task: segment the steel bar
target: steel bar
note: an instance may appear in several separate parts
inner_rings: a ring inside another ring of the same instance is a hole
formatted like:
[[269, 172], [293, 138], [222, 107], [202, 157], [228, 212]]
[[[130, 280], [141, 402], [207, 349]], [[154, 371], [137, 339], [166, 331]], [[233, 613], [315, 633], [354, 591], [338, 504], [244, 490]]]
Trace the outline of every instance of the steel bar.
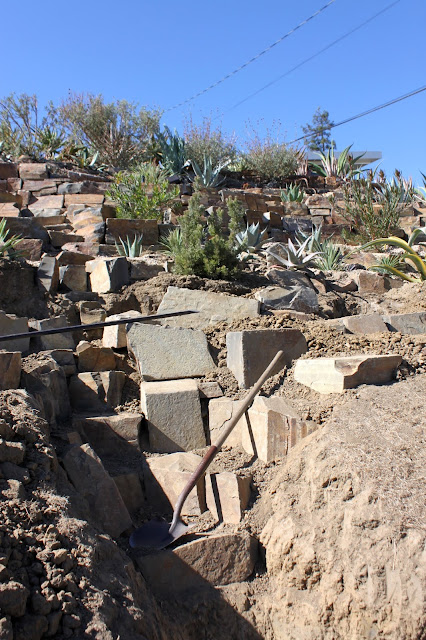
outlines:
[[116, 320], [87, 324], [76, 325], [42, 330], [31, 330], [23, 333], [0, 336], [0, 342], [15, 339], [54, 334], [83, 330], [87, 330], [100, 328], [122, 324], [127, 324], [148, 321], [191, 314], [200, 312], [193, 310], [187, 310], [185, 311], [180, 311], [155, 315], [143, 316], [131, 318], [124, 318]]

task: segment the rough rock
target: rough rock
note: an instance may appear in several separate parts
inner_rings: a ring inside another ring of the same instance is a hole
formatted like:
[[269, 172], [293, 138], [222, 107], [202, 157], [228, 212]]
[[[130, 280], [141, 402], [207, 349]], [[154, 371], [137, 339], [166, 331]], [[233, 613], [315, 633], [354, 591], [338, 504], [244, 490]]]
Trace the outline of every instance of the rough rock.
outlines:
[[128, 349], [135, 357], [142, 380], [147, 381], [200, 377], [215, 369], [215, 365], [210, 354], [206, 336], [202, 331], [189, 329], [158, 326], [144, 323], [134, 323], [127, 328], [127, 335]]
[[85, 444], [79, 447], [74, 445], [63, 457], [63, 463], [71, 481], [79, 493], [87, 500], [93, 520], [100, 528], [113, 537], [117, 537], [132, 526], [131, 518], [116, 485], [103, 466], [100, 459], [89, 445]]
[[129, 512], [130, 513], [135, 513], [143, 506], [145, 499], [138, 473], [125, 473], [127, 474], [115, 475], [114, 474], [113, 479], [119, 491], [125, 505]]
[[405, 335], [409, 335], [422, 334], [426, 333], [426, 312], [417, 312], [419, 313], [396, 314], [391, 314], [382, 316], [385, 323], [390, 331], [397, 331]]
[[285, 288], [277, 286], [270, 286], [256, 291], [255, 296], [262, 304], [273, 309], [289, 309], [306, 313], [316, 313], [319, 309], [319, 307], [317, 295], [313, 288], [305, 287]]
[[[18, 317], [14, 315], [7, 314], [0, 310], [0, 335], [5, 336], [11, 334], [25, 333], [29, 331], [28, 322], [28, 318], [24, 317]], [[30, 338], [26, 338], [14, 339], [0, 342], [0, 348], [9, 351], [19, 351], [24, 352], [29, 350]]]
[[[35, 337], [37, 343], [42, 350], [59, 349], [69, 349], [73, 350], [75, 345], [74, 339], [71, 332], [44, 335]], [[60, 315], [43, 320], [35, 321], [35, 328], [38, 330], [44, 330], [60, 328], [66, 327], [68, 323], [65, 315]]]
[[147, 280], [158, 275], [159, 273], [164, 272], [164, 267], [160, 265], [154, 264], [149, 264], [141, 257], [137, 258], [127, 259], [130, 266], [130, 280], [131, 282]]
[[0, 391], [7, 389], [11, 389], [18, 388], [19, 386], [21, 375], [21, 352], [14, 352], [0, 351]]
[[237, 332], [229, 332], [226, 337], [227, 355], [227, 367], [232, 371], [236, 378], [240, 388], [249, 388], [255, 383], [279, 350], [284, 351], [283, 356], [277, 364], [271, 375], [276, 374], [286, 366], [290, 365], [292, 361], [307, 351], [307, 341], [299, 329], [291, 329], [275, 330], [267, 329], [265, 330], [245, 330]]
[[124, 372], [118, 371], [103, 371], [99, 372], [85, 372], [71, 377], [69, 387], [70, 400], [74, 411], [92, 413], [106, 411], [119, 405], [121, 401], [121, 396], [126, 376]]
[[397, 367], [402, 363], [402, 357], [398, 355], [359, 355], [342, 357], [309, 359], [297, 361], [294, 372], [294, 377], [296, 381], [309, 387], [320, 393], [341, 393], [346, 389], [350, 389], [363, 384], [382, 384], [392, 381]]
[[80, 341], [76, 348], [76, 351], [78, 359], [78, 368], [80, 372], [93, 372], [114, 370], [116, 367], [116, 362], [114, 353], [112, 349], [107, 347], [99, 347], [87, 341]]
[[[103, 328], [103, 346], [117, 349], [127, 347], [127, 333], [126, 328], [130, 325], [124, 324], [118, 324]], [[123, 313], [111, 315], [104, 319], [106, 321], [111, 321], [128, 318], [133, 318], [140, 317], [140, 313], [132, 310]]]
[[215, 519], [221, 522], [237, 524], [241, 521], [242, 513], [247, 506], [250, 498], [251, 489], [250, 491], [251, 475], [241, 476], [234, 473], [225, 471], [221, 473], [209, 474], [206, 478], [206, 495], [207, 507]]
[[21, 179], [26, 180], [43, 180], [48, 178], [48, 172], [47, 165], [42, 163], [20, 163], [19, 166], [19, 174]]
[[106, 243], [113, 244], [119, 241], [120, 237], [126, 239], [128, 236], [132, 241], [136, 234], [143, 234], [143, 246], [154, 245], [158, 244], [158, 224], [156, 220], [145, 220], [141, 219], [137, 220], [133, 220], [120, 218], [108, 218], [106, 224], [107, 231], [106, 236]]
[[38, 268], [37, 277], [38, 285], [42, 292], [47, 293], [52, 293], [56, 292], [59, 284], [59, 267], [56, 259], [54, 256], [44, 255]]
[[80, 264], [78, 265], [70, 265], [59, 267], [59, 281], [62, 286], [72, 291], [78, 291], [82, 292], [87, 291], [87, 275], [84, 264]]
[[68, 393], [66, 377], [64, 371], [53, 358], [47, 355], [43, 355], [42, 357], [35, 360], [30, 357], [23, 360], [23, 370], [21, 384], [30, 393], [34, 396], [44, 410], [44, 416], [51, 425], [55, 424], [57, 420], [67, 420], [70, 416], [71, 411]]
[[129, 282], [128, 264], [125, 257], [113, 258], [99, 259], [86, 263], [86, 267], [90, 265], [91, 270], [90, 275], [91, 290], [98, 293], [103, 293], [116, 292]]
[[[152, 504], [160, 505], [166, 508], [170, 505], [173, 509], [181, 492], [202, 460], [200, 456], [190, 452], [180, 452], [163, 456], [148, 458], [144, 470], [144, 480], [148, 501]], [[201, 515], [206, 509], [205, 482], [202, 476], [190, 493], [182, 508], [182, 516]]]
[[112, 452], [122, 449], [125, 456], [126, 448], [119, 447], [122, 443], [131, 445], [135, 447], [139, 446], [140, 427], [142, 418], [142, 414], [127, 412], [122, 412], [118, 414], [99, 416], [77, 417], [73, 424], [86, 438], [98, 455], [102, 456]]
[[164, 319], [161, 324], [202, 329], [211, 324], [215, 324], [222, 321], [230, 322], [241, 319], [257, 317], [259, 313], [259, 304], [256, 300], [205, 291], [188, 289], [170, 286], [163, 298], [158, 309], [157, 314], [188, 310], [195, 310], [200, 313], [190, 315]]
[[344, 317], [339, 319], [342, 324], [349, 333], [360, 334], [367, 334], [388, 332], [388, 328], [379, 313], [375, 313], [373, 314], [364, 314]]
[[188, 451], [206, 446], [206, 441], [203, 426], [198, 388], [196, 381], [191, 379], [169, 381], [147, 382], [141, 383], [141, 408], [148, 422], [149, 437], [150, 445], [156, 451], [167, 453], [172, 453], [180, 451]]
[[[141, 556], [137, 557], [137, 563], [145, 579], [158, 597], [177, 596], [177, 590], [182, 594], [190, 590], [202, 587], [206, 582], [215, 586], [241, 582], [247, 579], [253, 571], [258, 552], [257, 541], [246, 533], [237, 534], [232, 533], [228, 534], [205, 536], [171, 550], [165, 550], [156, 554]], [[173, 581], [169, 580], [171, 575], [175, 576]]]
[[0, 607], [2, 614], [17, 617], [22, 617], [25, 613], [27, 600], [29, 596], [30, 592], [24, 585], [15, 581], [11, 581], [5, 584], [0, 584]]

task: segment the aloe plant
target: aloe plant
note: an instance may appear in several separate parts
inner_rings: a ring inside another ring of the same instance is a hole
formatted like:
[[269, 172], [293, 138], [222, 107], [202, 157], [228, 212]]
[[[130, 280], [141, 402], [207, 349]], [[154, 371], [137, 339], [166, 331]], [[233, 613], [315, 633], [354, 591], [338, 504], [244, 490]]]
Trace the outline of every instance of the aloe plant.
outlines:
[[331, 177], [343, 179], [351, 178], [361, 173], [360, 170], [355, 169], [355, 164], [362, 158], [364, 154], [362, 154], [354, 158], [351, 157], [350, 153], [351, 145], [347, 147], [336, 158], [333, 145], [326, 153], [321, 152], [317, 152], [320, 160], [320, 164], [315, 163], [311, 163], [311, 168], [319, 175], [325, 177]]
[[130, 258], [136, 258], [142, 255], [143, 248], [142, 246], [143, 234], [135, 234], [132, 242], [128, 235], [124, 241], [120, 236], [119, 239], [121, 246], [115, 241], [115, 245], [119, 255], [124, 256]]
[[202, 170], [195, 160], [190, 160], [195, 174], [201, 184], [205, 188], [214, 188], [219, 186], [224, 182], [224, 178], [220, 174], [221, 170], [230, 164], [230, 160], [225, 161], [224, 163], [220, 163], [214, 167], [213, 166], [211, 157], [204, 155], [204, 168]]
[[363, 245], [359, 250], [363, 250], [375, 246], [384, 246], [382, 245], [394, 246], [403, 249], [404, 253], [400, 256], [400, 260], [413, 266], [418, 273], [420, 277], [415, 277], [390, 264], [383, 264], [383, 262], [376, 265], [372, 265], [372, 269], [380, 268], [386, 272], [401, 278], [407, 281], [415, 283], [421, 282], [426, 280], [426, 263], [414, 249], [413, 245], [420, 234], [423, 234], [423, 229], [417, 228], [412, 233], [408, 242], [400, 238], [395, 237], [381, 238], [371, 241]]
[[268, 238], [268, 234], [266, 229], [261, 232], [259, 223], [253, 223], [244, 230], [236, 234], [235, 239], [235, 247], [240, 250], [239, 257], [245, 252], [249, 254], [253, 254], [259, 251]]
[[317, 252], [307, 252], [307, 249], [310, 238], [308, 238], [302, 243], [301, 243], [296, 247], [289, 238], [287, 246], [282, 245], [283, 249], [286, 254], [285, 258], [276, 254], [270, 249], [266, 252], [276, 260], [278, 265], [284, 266], [288, 269], [301, 270], [306, 270], [310, 267], [314, 267], [315, 258], [320, 254]]
[[6, 220], [4, 217], [0, 222], [0, 257], [16, 258], [20, 256], [20, 252], [16, 248], [22, 238], [18, 235], [9, 236], [9, 232], [6, 228]]
[[280, 195], [282, 202], [297, 202], [302, 203], [304, 194], [303, 189], [302, 189], [296, 184], [292, 184], [286, 189], [281, 191]]

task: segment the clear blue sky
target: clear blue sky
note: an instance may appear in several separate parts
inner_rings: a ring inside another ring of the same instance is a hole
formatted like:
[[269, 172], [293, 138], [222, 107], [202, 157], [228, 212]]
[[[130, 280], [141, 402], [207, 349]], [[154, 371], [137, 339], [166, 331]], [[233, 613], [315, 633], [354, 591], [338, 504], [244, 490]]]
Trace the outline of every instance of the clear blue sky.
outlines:
[[[2, 7], [2, 44], [3, 58], [0, 96], [15, 92], [37, 93], [42, 105], [51, 99], [56, 103], [70, 91], [102, 93], [106, 100], [122, 98], [165, 109], [197, 93], [249, 59], [324, 5], [327, 0], [243, 2], [239, 0], [218, 0], [214, 3], [134, 0], [75, 0], [72, 4], [49, 1], [21, 0], [18, 11], [10, 1]], [[282, 133], [290, 140], [302, 134], [301, 126], [310, 120], [317, 107], [327, 109], [335, 123], [426, 84], [426, 0], [404, 0], [360, 30], [264, 91], [235, 108], [235, 104], [315, 53], [389, 4], [392, 0], [337, 0], [322, 14], [235, 76], [188, 105], [164, 114], [162, 122], [182, 132], [184, 120], [190, 113], [196, 123], [206, 116], [219, 117], [216, 123], [243, 142], [248, 122], [262, 131], [280, 121]], [[353, 150], [377, 150], [383, 153], [382, 168], [391, 173], [396, 166], [419, 182], [419, 170], [426, 172], [426, 91], [400, 103], [334, 130], [333, 135], [339, 149], [353, 143]]]

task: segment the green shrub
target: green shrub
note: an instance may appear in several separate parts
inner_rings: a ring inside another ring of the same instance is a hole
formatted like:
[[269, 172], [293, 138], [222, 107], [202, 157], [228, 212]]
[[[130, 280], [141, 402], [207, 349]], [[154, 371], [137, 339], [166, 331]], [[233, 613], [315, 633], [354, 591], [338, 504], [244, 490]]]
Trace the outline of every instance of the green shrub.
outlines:
[[19, 95], [13, 93], [8, 96], [0, 100], [0, 139], [3, 143], [2, 147], [2, 151], [14, 158], [18, 157], [22, 154], [28, 154], [34, 159], [39, 159], [41, 150], [40, 145], [40, 136], [48, 123], [46, 117], [39, 123], [39, 117], [38, 100], [36, 95], [29, 95], [24, 93]]
[[231, 162], [236, 159], [237, 153], [236, 142], [234, 136], [227, 136], [221, 129], [219, 125], [215, 130], [212, 126], [211, 118], [205, 117], [201, 125], [195, 125], [191, 117], [185, 122], [184, 135], [186, 146], [186, 154], [189, 159], [195, 161], [199, 167], [203, 166], [204, 156], [210, 159], [212, 166], [224, 165], [224, 163]]
[[[222, 230], [222, 223], [223, 213], [220, 209], [209, 217], [208, 228], [204, 228], [200, 218], [204, 213], [204, 208], [200, 202], [200, 196], [196, 191], [190, 200], [188, 209], [181, 219], [181, 233], [175, 237], [169, 237], [163, 244], [167, 245], [168, 252], [174, 259], [174, 272], [181, 275], [195, 274], [201, 277], [214, 278], [230, 278], [239, 275], [241, 264], [238, 258], [238, 250], [231, 241], [231, 237], [226, 235]], [[234, 229], [239, 224], [235, 215], [236, 209], [230, 211], [231, 222]]]
[[263, 140], [258, 133], [254, 132], [247, 143], [247, 150], [245, 154], [245, 159], [248, 167], [256, 173], [261, 179], [269, 181], [274, 180], [279, 180], [296, 174], [299, 162], [298, 158], [297, 151], [276, 139], [268, 132]]
[[374, 181], [375, 173], [369, 172], [366, 177], [351, 180], [344, 184], [343, 190], [345, 209], [344, 216], [352, 228], [356, 229], [363, 242], [391, 235], [399, 225], [401, 211], [410, 204], [413, 198], [413, 190], [407, 187], [406, 183], [401, 176], [394, 178], [391, 182], [384, 178], [378, 182]]
[[98, 151], [100, 161], [110, 166], [124, 169], [147, 159], [147, 150], [155, 134], [159, 132], [159, 123], [160, 113], [124, 100], [119, 100], [109, 103], [104, 102], [102, 95], [82, 94], [71, 94], [66, 101], [62, 102], [59, 107], [50, 106], [50, 115], [57, 125], [67, 133], [70, 138], [87, 147], [93, 152]]
[[119, 172], [107, 193], [108, 197], [117, 202], [117, 217], [132, 219], [153, 219], [162, 220], [164, 210], [172, 205], [175, 200], [179, 195], [179, 187], [170, 185], [168, 181], [166, 172], [152, 163], [143, 163], [133, 171]]

